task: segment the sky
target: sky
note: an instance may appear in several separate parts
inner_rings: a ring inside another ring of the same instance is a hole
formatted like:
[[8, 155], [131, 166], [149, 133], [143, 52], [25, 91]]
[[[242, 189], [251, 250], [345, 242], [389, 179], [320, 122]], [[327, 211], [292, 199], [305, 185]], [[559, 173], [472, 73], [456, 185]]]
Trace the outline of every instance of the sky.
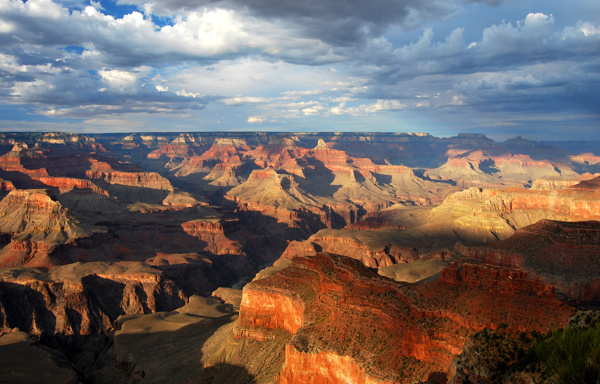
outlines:
[[443, 138], [464, 132], [481, 133], [500, 141], [519, 135], [534, 140], [600, 140], [600, 0], [153, 0], [27, 0], [0, 0], [0, 131], [134, 132], [139, 131], [280, 131], [426, 132]]

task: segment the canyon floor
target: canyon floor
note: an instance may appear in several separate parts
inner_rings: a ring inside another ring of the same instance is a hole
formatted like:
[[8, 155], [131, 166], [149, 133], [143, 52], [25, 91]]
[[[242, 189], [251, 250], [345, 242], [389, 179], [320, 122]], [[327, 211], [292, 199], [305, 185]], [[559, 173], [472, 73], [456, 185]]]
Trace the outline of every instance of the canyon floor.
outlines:
[[[464, 134], [448, 138], [406, 133], [269, 133], [237, 132], [99, 134], [82, 135], [59, 133], [0, 133], [0, 382], [63, 383], [477, 383], [600, 382], [600, 167], [600, 143], [534, 142], [519, 137], [499, 143], [482, 135]], [[573, 355], [579, 369], [562, 364], [559, 354]], [[575, 340], [575, 349], [565, 351], [562, 340]]]

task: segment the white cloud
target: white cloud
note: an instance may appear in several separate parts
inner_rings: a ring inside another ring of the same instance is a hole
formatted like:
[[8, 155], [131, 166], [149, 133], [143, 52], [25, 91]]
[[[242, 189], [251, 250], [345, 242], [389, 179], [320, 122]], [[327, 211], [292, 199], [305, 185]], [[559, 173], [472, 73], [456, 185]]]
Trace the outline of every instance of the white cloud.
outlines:
[[119, 93], [135, 92], [139, 74], [120, 70], [99, 70], [99, 75], [106, 84], [110, 89]]
[[[219, 116], [236, 115], [236, 123], [255, 123], [295, 118], [338, 115], [365, 116], [380, 114], [393, 117], [394, 111], [419, 110], [483, 109], [508, 104], [504, 99], [514, 98], [513, 108], [569, 97], [572, 105], [593, 105], [598, 99], [591, 90], [600, 82], [596, 69], [599, 65], [600, 27], [596, 22], [574, 21], [566, 27], [561, 13], [540, 5], [540, 12], [526, 12], [502, 22], [499, 16], [485, 28], [473, 30], [477, 24], [470, 25], [427, 23], [428, 27], [407, 37], [404, 29], [429, 20], [446, 20], [462, 2], [498, 5], [500, 0], [431, 1], [392, 0], [369, 4], [356, 0], [346, 1], [344, 9], [336, 9], [336, 1], [319, 1], [321, 12], [310, 7], [317, 1], [272, 4], [271, 9], [263, 9], [265, 0], [231, 0], [182, 2], [178, 0], [120, 0], [119, 5], [137, 3], [139, 11], [121, 17], [111, 16], [95, 1], [85, 8], [80, 0], [32, 0], [26, 1], [0, 0], [0, 101], [38, 106], [46, 115], [89, 117], [99, 115], [157, 112], [184, 114], [212, 103], [215, 109], [238, 106]], [[151, 15], [164, 15], [168, 25], [162, 27], [155, 24]], [[480, 5], [468, 5], [470, 11], [487, 7]], [[441, 30], [452, 31], [439, 37]], [[512, 9], [512, 15], [523, 11]], [[389, 8], [376, 7], [387, 3]]]
[[317, 115], [324, 111], [325, 111], [325, 107], [315, 102], [312, 106], [305, 108], [302, 109], [302, 114], [306, 116], [312, 116]]
[[18, 72], [23, 72], [27, 70], [26, 66], [18, 64], [16, 57], [0, 53], [0, 70], [6, 71], [6, 72], [14, 74]]
[[234, 106], [232, 105], [251, 104], [267, 103], [270, 99], [261, 97], [241, 96], [236, 96], [234, 97], [221, 100], [221, 102], [227, 105]]
[[264, 116], [250, 116], [249, 118], [248, 116], [247, 122], [251, 124], [260, 124], [268, 121], [268, 119]]
[[590, 37], [594, 35], [600, 35], [600, 26], [597, 26], [589, 22], [579, 22], [576, 26], [572, 27], [566, 27], [563, 32], [562, 39], [574, 39], [581, 38], [582, 35], [586, 37]]
[[398, 100], [378, 100], [374, 103], [369, 105], [361, 106], [362, 109], [367, 113], [373, 113], [381, 111], [389, 111], [405, 109], [408, 106]]

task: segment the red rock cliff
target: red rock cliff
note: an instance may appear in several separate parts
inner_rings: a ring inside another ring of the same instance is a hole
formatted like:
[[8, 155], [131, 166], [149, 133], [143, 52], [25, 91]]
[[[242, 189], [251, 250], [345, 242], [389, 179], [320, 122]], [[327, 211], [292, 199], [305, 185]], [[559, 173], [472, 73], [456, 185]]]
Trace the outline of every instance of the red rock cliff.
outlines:
[[416, 285], [397, 283], [381, 277], [355, 260], [327, 254], [319, 254], [315, 257], [293, 259], [293, 264], [275, 275], [248, 284], [244, 290], [237, 335], [263, 339], [273, 337], [269, 329], [284, 329], [294, 335], [286, 350], [286, 361], [278, 377], [279, 383], [305, 382], [312, 383], [406, 383], [424, 379], [431, 374], [447, 370], [454, 356], [460, 353], [465, 341], [469, 336], [486, 327], [496, 328], [502, 322], [522, 330], [548, 331], [551, 327], [564, 324], [573, 310], [557, 301], [551, 289], [541, 283], [529, 280], [525, 274], [513, 270], [474, 266], [461, 269], [456, 268], [444, 273], [445, 277], [431, 283]]
[[476, 263], [485, 263], [504, 266], [517, 267], [525, 271], [532, 277], [554, 286], [558, 292], [577, 303], [600, 303], [600, 221], [566, 222], [542, 220], [534, 224], [519, 229], [515, 234], [503, 241], [485, 247], [479, 246], [467, 246], [459, 243], [455, 249], [459, 259], [465, 262]]

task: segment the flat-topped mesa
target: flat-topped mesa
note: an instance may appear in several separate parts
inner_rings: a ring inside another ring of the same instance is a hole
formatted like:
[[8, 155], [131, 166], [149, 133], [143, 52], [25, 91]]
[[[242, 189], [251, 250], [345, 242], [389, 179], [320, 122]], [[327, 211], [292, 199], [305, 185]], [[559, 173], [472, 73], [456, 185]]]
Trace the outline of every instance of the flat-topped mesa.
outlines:
[[600, 304], [600, 222], [596, 221], [576, 222], [562, 222], [546, 220], [542, 220], [536, 223], [520, 229], [513, 235], [505, 240], [484, 247], [480, 246], [468, 246], [461, 244], [457, 244], [455, 251], [459, 260], [469, 263], [484, 263], [505, 266], [517, 267], [526, 272], [530, 277], [555, 287], [558, 293], [574, 304]]
[[410, 383], [424, 380], [435, 372], [446, 372], [468, 338], [485, 327], [496, 328], [502, 323], [523, 331], [546, 331], [566, 323], [573, 310], [556, 299], [551, 288], [528, 278], [527, 274], [514, 270], [473, 265], [460, 270], [454, 266], [444, 273], [445, 278], [416, 285], [400, 283], [381, 277], [358, 261], [344, 257], [321, 253], [313, 257], [295, 258], [289, 266], [272, 275], [249, 283], [244, 289], [239, 321], [235, 333], [237, 337], [248, 337], [260, 340], [277, 338], [278, 329], [293, 335], [286, 348], [284, 365], [277, 378], [278, 383], [312, 382], [343, 383]]
[[62, 191], [65, 190], [89, 191], [90, 192], [99, 194], [108, 195], [108, 192], [104, 190], [96, 185], [90, 180], [64, 177], [34, 177], [34, 179], [40, 182], [45, 185], [57, 188]]
[[168, 191], [173, 190], [173, 187], [168, 179], [167, 179], [155, 172], [135, 172], [115, 171], [108, 163], [102, 162], [93, 159], [89, 159], [93, 166], [86, 172], [86, 177], [90, 179], [100, 179], [110, 184], [115, 184], [127, 186], [138, 187]]
[[268, 167], [266, 168], [253, 170], [249, 176], [249, 180], [256, 179], [266, 179], [276, 178], [280, 177], [276, 170], [272, 167]]
[[[31, 211], [32, 214], [38, 213], [47, 214], [58, 216], [64, 211], [66, 211], [59, 202], [52, 199], [45, 190], [12, 190], [0, 203], [4, 208], [13, 208], [22, 207], [27, 210]], [[9, 213], [9, 209], [2, 209], [2, 216], [6, 217]], [[8, 230], [7, 228], [6, 232], [16, 232], [13, 230]], [[5, 227], [8, 220], [5, 220]], [[15, 231], [19, 226], [14, 227]]]

